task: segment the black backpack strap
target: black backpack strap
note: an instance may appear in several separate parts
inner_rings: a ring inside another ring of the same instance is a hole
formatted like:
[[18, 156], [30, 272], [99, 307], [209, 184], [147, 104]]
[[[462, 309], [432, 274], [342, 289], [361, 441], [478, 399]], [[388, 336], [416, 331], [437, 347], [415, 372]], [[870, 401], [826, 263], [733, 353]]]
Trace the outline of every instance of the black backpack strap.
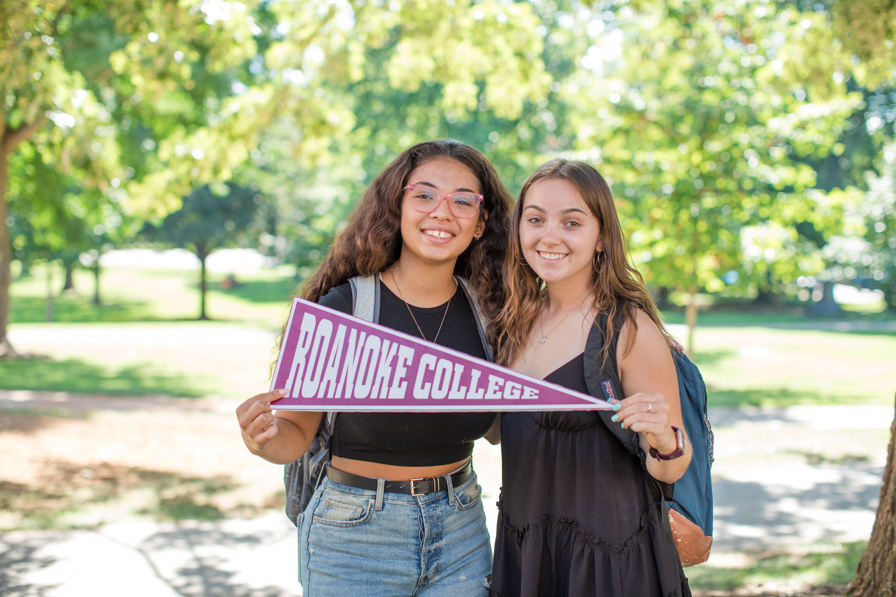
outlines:
[[[616, 345], [610, 345], [608, 357], [604, 364], [602, 351], [606, 340], [608, 316], [602, 312], [596, 317], [586, 343], [584, 358], [585, 382], [590, 395], [607, 399], [614, 398], [621, 401], [625, 396], [618, 370]], [[634, 457], [638, 458], [644, 471], [657, 493], [657, 500], [672, 499], [672, 485], [658, 481], [648, 473], [646, 466], [646, 455], [641, 448], [639, 434], [628, 428], [623, 430], [620, 424], [611, 420], [614, 411], [602, 410], [597, 413], [608, 429]], [[624, 320], [623, 310], [618, 308], [613, 327], [617, 334], [614, 341], [618, 339]]]

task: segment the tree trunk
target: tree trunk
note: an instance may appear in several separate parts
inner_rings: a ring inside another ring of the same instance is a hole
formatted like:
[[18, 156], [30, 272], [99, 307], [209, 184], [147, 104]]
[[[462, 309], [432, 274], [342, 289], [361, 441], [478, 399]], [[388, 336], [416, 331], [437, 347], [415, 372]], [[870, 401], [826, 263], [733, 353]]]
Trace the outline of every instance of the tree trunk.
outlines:
[[7, 221], [7, 203], [6, 194], [8, 183], [8, 156], [18, 147], [20, 143], [31, 137], [46, 121], [46, 117], [40, 114], [34, 122], [23, 124], [17, 128], [10, 127], [8, 123], [8, 114], [0, 108], [0, 356], [15, 356], [16, 352], [10, 344], [7, 337], [7, 333], [9, 310], [9, 289], [11, 282], [10, 264], [12, 257], [12, 250]]
[[74, 263], [64, 263], [65, 273], [64, 285], [62, 289], [60, 294], [64, 294], [66, 291], [73, 291], [74, 289], [73, 279]]
[[828, 316], [842, 314], [842, 310], [835, 300], [833, 295], [834, 281], [824, 281], [822, 284], [822, 299], [813, 305], [812, 309], [813, 315]]
[[690, 358], [694, 358], [695, 354], [695, 333], [697, 325], [698, 313], [697, 298], [697, 288], [692, 288], [689, 292], [690, 300], [685, 309], [685, 321], [688, 328], [688, 335], [686, 352]]
[[200, 282], [200, 313], [199, 320], [207, 320], [211, 319], [207, 316], [206, 307], [207, 284], [206, 273], [206, 259], [209, 253], [203, 248], [197, 247], [196, 253], [201, 265]]
[[879, 288], [884, 292], [884, 296], [886, 309], [892, 312], [896, 312], [896, 269], [891, 268], [890, 272], [889, 280]]
[[46, 277], [47, 275], [46, 295], [45, 318], [45, 322], [53, 322], [54, 318], [54, 305], [53, 300], [52, 277], [52, 261], [47, 261], [47, 270]]
[[[0, 356], [15, 353], [7, 339], [7, 330], [9, 311], [9, 288], [12, 280], [10, 266], [12, 255], [11, 241], [7, 221], [7, 208], [6, 193], [8, 181], [8, 154], [0, 150]], [[0, 130], [0, 136], [4, 132]]]
[[96, 306], [101, 306], [100, 287], [100, 269], [99, 256], [98, 254], [92, 267], [94, 275], [95, 281], [95, 291], [93, 299], [93, 304]]
[[858, 565], [856, 578], [850, 585], [846, 593], [847, 597], [896, 597], [896, 417], [891, 427], [891, 436], [877, 515], [869, 543]]

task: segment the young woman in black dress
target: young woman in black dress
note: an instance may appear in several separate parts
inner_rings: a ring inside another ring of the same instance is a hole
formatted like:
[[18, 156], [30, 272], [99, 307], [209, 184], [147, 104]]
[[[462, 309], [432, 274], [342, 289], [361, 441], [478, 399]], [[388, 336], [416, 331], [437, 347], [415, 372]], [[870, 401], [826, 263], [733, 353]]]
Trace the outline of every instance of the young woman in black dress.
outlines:
[[[304, 513], [299, 516], [299, 576], [306, 596], [358, 597], [483, 595], [491, 563], [491, 549], [478, 485], [470, 461], [474, 441], [486, 434], [496, 418], [490, 413], [340, 413], [331, 444], [331, 463]], [[489, 351], [480, 334], [474, 307], [490, 320], [503, 304], [503, 285], [500, 273], [508, 236], [511, 197], [486, 159], [477, 150], [456, 141], [435, 141], [418, 144], [398, 156], [370, 185], [319, 269], [304, 285], [303, 298], [351, 314], [352, 294], [348, 281], [355, 276], [374, 276], [380, 292], [379, 324], [485, 359]], [[283, 395], [277, 391], [254, 396], [237, 409], [243, 440], [252, 454], [281, 465], [294, 461], [304, 453], [320, 428], [322, 413], [271, 410], [270, 402]], [[458, 276], [466, 279], [471, 292], [467, 295]]]
[[[541, 413], [506, 413], [501, 416], [503, 479], [491, 592], [494, 597], [624, 596], [657, 597], [690, 595], [672, 538], [659, 482], [672, 483], [684, 473], [690, 461], [690, 449], [683, 431], [676, 373], [668, 336], [640, 275], [627, 262], [624, 239], [609, 187], [595, 168], [580, 162], [555, 160], [539, 168], [525, 184], [511, 219], [511, 241], [505, 268], [507, 303], [493, 325], [498, 334], [496, 361], [523, 373], [600, 397], [611, 396], [615, 411], [593, 411]], [[599, 388], [608, 378], [614, 391], [609, 395]]]

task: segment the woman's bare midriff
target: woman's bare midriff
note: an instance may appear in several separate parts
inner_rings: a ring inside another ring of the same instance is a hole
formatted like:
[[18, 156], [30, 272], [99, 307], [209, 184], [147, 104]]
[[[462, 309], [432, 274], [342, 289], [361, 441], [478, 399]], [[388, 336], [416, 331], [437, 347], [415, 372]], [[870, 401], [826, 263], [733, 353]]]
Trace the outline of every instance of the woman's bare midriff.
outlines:
[[453, 472], [462, 466], [468, 460], [464, 460], [449, 464], [436, 466], [418, 467], [410, 467], [390, 465], [356, 460], [333, 456], [331, 460], [331, 466], [342, 471], [357, 475], [374, 478], [383, 478], [389, 480], [400, 481], [414, 479], [438, 477]]

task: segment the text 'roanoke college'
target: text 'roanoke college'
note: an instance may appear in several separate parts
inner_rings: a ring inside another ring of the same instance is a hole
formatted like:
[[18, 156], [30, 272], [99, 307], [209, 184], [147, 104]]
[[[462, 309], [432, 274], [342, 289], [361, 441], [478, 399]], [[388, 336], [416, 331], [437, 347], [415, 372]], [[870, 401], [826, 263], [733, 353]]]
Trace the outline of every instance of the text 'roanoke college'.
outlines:
[[479, 400], [538, 399], [538, 389], [505, 379], [424, 351], [418, 358], [415, 348], [338, 324], [334, 332], [334, 322], [305, 312], [301, 322], [296, 349], [289, 367], [289, 374], [285, 387], [292, 398], [406, 399], [410, 383], [410, 395], [416, 399]]

